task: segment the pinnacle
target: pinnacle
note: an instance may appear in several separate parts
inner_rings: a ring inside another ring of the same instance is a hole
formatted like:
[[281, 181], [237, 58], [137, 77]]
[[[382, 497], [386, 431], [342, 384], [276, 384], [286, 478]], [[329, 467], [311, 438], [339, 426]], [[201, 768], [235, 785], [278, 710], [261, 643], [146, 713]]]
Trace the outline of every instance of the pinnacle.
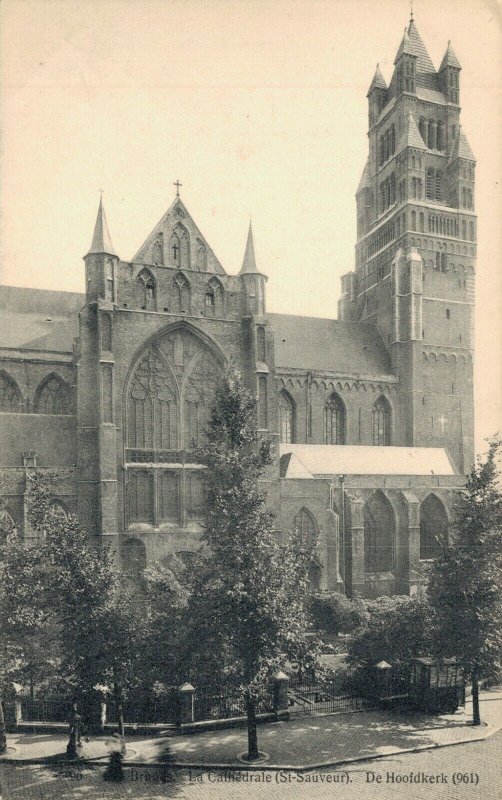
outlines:
[[380, 68], [379, 64], [377, 64], [374, 76], [367, 94], [369, 95], [374, 89], [387, 89], [387, 85]]
[[250, 221], [245, 252], [242, 267], [241, 266], [240, 274], [258, 273], [255, 256], [253, 235], [251, 222]]
[[91, 247], [87, 255], [94, 254], [101, 254], [105, 253], [111, 255], [117, 255], [112, 244], [108, 228], [103, 202], [101, 197], [98, 210]]

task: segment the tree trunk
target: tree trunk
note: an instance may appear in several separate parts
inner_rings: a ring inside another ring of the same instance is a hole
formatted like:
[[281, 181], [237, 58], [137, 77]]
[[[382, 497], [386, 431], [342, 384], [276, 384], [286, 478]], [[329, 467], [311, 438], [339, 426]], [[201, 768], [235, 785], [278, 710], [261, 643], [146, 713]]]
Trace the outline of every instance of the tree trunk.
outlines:
[[122, 692], [119, 684], [116, 681], [114, 684], [114, 690], [116, 707], [117, 715], [118, 729], [120, 736], [125, 744], [125, 732], [123, 711]]
[[76, 759], [78, 754], [77, 752], [78, 730], [78, 719], [77, 721], [78, 714], [77, 703], [72, 703], [72, 713], [70, 721], [70, 727], [69, 738], [66, 750], [67, 758], [72, 760]]
[[474, 670], [472, 674], [472, 693], [473, 715], [473, 725], [477, 726], [481, 724], [479, 701], [479, 690], [478, 671]]
[[253, 761], [259, 759], [256, 713], [256, 701], [253, 697], [246, 700], [247, 723], [248, 735], [248, 752], [247, 757], [249, 761]]
[[6, 752], [7, 748], [6, 729], [2, 698], [0, 698], [0, 754]]

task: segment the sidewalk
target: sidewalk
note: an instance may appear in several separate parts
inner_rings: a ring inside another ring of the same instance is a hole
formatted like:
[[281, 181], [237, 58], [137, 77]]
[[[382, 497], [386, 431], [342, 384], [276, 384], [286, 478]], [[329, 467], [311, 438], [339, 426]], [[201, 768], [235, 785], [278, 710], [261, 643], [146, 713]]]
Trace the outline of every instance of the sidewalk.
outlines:
[[[375, 711], [306, 717], [285, 722], [268, 723], [258, 728], [259, 748], [268, 754], [268, 762], [255, 765], [258, 769], [288, 768], [297, 769], [318, 767], [378, 758], [395, 754], [470, 742], [487, 738], [502, 728], [502, 690], [481, 693], [481, 716], [484, 724], [478, 728], [468, 725], [472, 710], [470, 702], [461, 710], [452, 715], [411, 717], [408, 713]], [[246, 751], [247, 741], [246, 728], [241, 728], [183, 736], [160, 736], [154, 739], [127, 738], [126, 763], [144, 766], [171, 763], [178, 766], [235, 767], [246, 769], [237, 759], [238, 755]], [[42, 761], [66, 753], [67, 737], [44, 735], [13, 734], [8, 736], [8, 751], [0, 760], [13, 762]], [[94, 737], [89, 743], [84, 743], [84, 759], [98, 763], [107, 757], [106, 737]]]

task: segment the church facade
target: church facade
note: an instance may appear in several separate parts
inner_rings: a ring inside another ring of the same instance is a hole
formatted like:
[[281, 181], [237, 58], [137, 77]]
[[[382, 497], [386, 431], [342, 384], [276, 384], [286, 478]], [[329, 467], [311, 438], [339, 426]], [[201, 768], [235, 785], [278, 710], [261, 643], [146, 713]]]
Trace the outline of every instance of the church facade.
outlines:
[[7, 515], [30, 538], [25, 484], [30, 470], [39, 469], [50, 475], [57, 502], [78, 515], [92, 539], [112, 547], [125, 570], [139, 577], [146, 564], [176, 556], [187, 562], [199, 546], [204, 510], [204, 477], [193, 448], [202, 442], [216, 383], [228, 364], [237, 367], [257, 400], [257, 429], [274, 440], [276, 455], [262, 482], [281, 537], [296, 528], [319, 542], [311, 570], [312, 588], [371, 598], [383, 594], [419, 595], [454, 508], [456, 493], [473, 460], [473, 327], [476, 224], [474, 209], [475, 160], [460, 124], [460, 65], [450, 43], [438, 71], [433, 65], [412, 18], [399, 48], [388, 87], [378, 66], [369, 90], [369, 154], [357, 192], [356, 270], [344, 274], [337, 321], [269, 313], [266, 304], [266, 278], [256, 261], [251, 227], [240, 274], [227, 274], [179, 195], [130, 262], [121, 260], [114, 249], [101, 201], [85, 269], [85, 294], [1, 287], [2, 333], [0, 352], [0, 489]]

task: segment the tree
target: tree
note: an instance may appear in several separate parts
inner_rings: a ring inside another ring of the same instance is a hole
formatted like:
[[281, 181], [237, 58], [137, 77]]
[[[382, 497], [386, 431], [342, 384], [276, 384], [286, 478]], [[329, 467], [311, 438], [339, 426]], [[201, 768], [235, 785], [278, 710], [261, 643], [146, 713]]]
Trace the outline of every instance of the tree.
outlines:
[[46, 557], [50, 566], [46, 587], [47, 601], [58, 615], [60, 622], [59, 636], [61, 655], [61, 666], [69, 692], [83, 704], [93, 698], [93, 686], [112, 684], [119, 713], [119, 726], [123, 736], [122, 697], [124, 688], [134, 685], [137, 678], [137, 666], [141, 649], [139, 640], [143, 627], [133, 599], [106, 549], [92, 546], [76, 517], [65, 512], [54, 503], [49, 478], [38, 472], [30, 476], [29, 511], [31, 524], [42, 540]]
[[446, 543], [432, 568], [428, 590], [430, 601], [436, 613], [438, 622], [437, 652], [440, 657], [458, 657], [471, 682], [473, 702], [473, 725], [480, 725], [479, 694], [479, 680], [491, 671], [500, 658], [502, 642], [502, 498], [498, 465], [502, 448], [502, 441], [496, 437], [490, 442], [485, 460], [478, 459], [468, 476], [457, 505], [450, 543]]
[[203, 593], [198, 602], [195, 595], [190, 607], [193, 621], [200, 624], [210, 641], [214, 659], [219, 661], [219, 674], [227, 685], [238, 686], [245, 696], [248, 728], [248, 760], [259, 758], [256, 721], [257, 702], [273, 673], [284, 662], [285, 654], [297, 661], [307, 661], [311, 656], [304, 635], [307, 615], [304, 606], [307, 587], [307, 574], [311, 553], [294, 537], [281, 544], [273, 526], [273, 516], [266, 508], [258, 483], [265, 467], [271, 463], [271, 446], [268, 440], [259, 442], [256, 430], [256, 402], [242, 384], [239, 373], [230, 370], [218, 385], [207, 434], [207, 444], [198, 451], [198, 459], [206, 468], [207, 503], [203, 538], [209, 552], [201, 574]]
[[[14, 681], [23, 684], [29, 684], [32, 691], [34, 683], [44, 679], [53, 671], [57, 662], [57, 622], [53, 609], [46, 603], [46, 567], [42, 552], [36, 543], [27, 543], [17, 531], [6, 513], [1, 513], [0, 518], [0, 628], [1, 634], [0, 657], [0, 704], [4, 693]], [[0, 708], [0, 752], [5, 744], [5, 722], [3, 718], [3, 708]], [[0, 511], [6, 511], [0, 504]]]
[[398, 679], [406, 675], [411, 659], [431, 654], [433, 621], [430, 608], [427, 602], [404, 596], [395, 597], [382, 597], [367, 604], [368, 615], [366, 625], [354, 635], [348, 646], [347, 662], [356, 667], [355, 682], [364, 690], [368, 690], [368, 683], [373, 680], [371, 669], [381, 661], [387, 661], [393, 668], [393, 675]]

